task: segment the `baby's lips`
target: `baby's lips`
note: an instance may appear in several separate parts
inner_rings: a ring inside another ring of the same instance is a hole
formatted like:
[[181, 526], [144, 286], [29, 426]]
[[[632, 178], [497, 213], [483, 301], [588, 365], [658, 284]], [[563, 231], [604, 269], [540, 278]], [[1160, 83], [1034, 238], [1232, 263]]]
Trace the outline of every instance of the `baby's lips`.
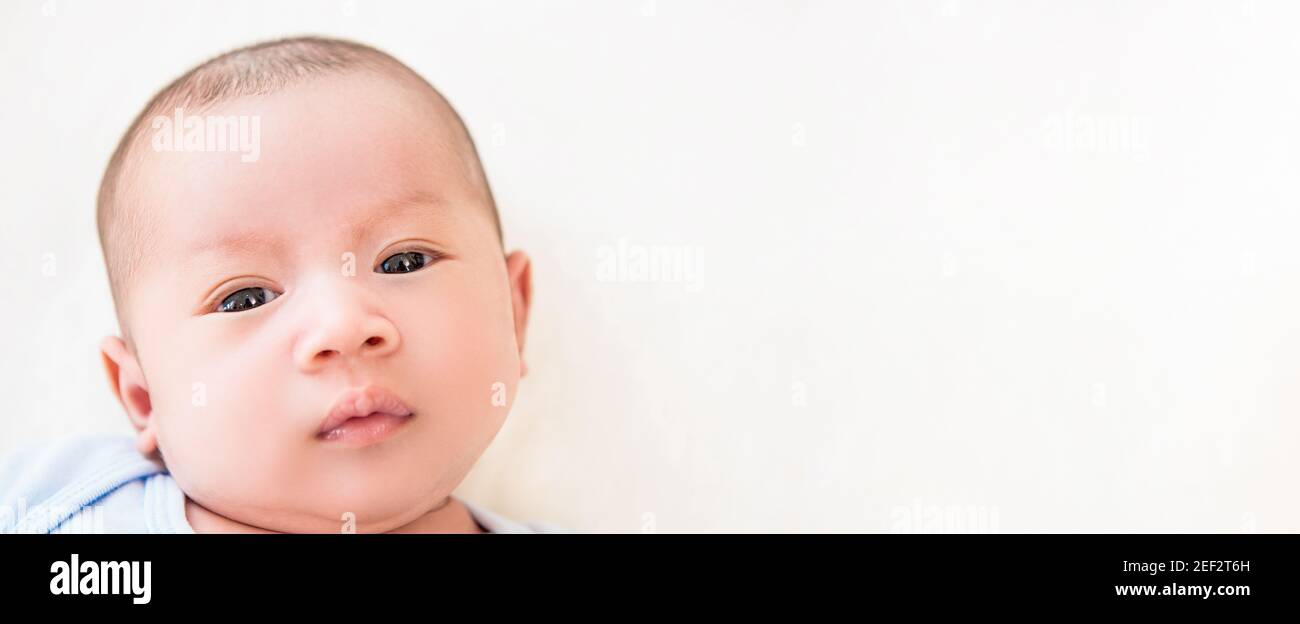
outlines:
[[359, 388], [352, 388], [347, 390], [338, 398], [318, 429], [318, 434], [323, 434], [337, 427], [352, 418], [364, 417], [377, 413], [401, 417], [411, 415], [412, 412], [403, 401], [390, 391], [380, 386], [372, 384]]

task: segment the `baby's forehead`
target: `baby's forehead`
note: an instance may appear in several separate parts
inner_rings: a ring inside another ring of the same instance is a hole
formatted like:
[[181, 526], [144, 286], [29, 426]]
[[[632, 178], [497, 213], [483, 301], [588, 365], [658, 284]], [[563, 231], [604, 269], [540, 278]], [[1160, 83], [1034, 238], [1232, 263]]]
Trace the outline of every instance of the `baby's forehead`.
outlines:
[[432, 89], [372, 72], [354, 72], [345, 74], [317, 76], [272, 92], [240, 96], [194, 105], [183, 102], [161, 109], [142, 126], [134, 152], [146, 160], [186, 164], [198, 161], [231, 160], [225, 156], [235, 156], [251, 170], [265, 164], [268, 156], [277, 162], [309, 159], [314, 151], [343, 148], [357, 157], [368, 157], [401, 148], [410, 156], [440, 159], [446, 164], [466, 165], [477, 158], [473, 143], [458, 116]]
[[393, 207], [440, 204], [446, 209], [485, 202], [483, 190], [476, 185], [477, 160], [472, 147], [459, 145], [453, 129], [416, 98], [377, 89], [363, 90], [346, 77], [331, 77], [263, 96], [241, 98], [209, 107], [191, 121], [181, 110], [180, 126], [210, 133], [214, 125], [229, 135], [226, 143], [181, 142], [180, 149], [153, 149], [158, 145], [176, 148], [176, 144], [150, 140], [138, 171], [139, 206], [157, 212], [168, 225], [197, 234], [224, 231], [232, 227], [308, 219], [343, 227], [365, 222]]
[[478, 206], [499, 246], [502, 232], [494, 200], [468, 130], [453, 108], [429, 83], [400, 61], [374, 48], [341, 40], [304, 37], [255, 44], [214, 57], [190, 70], [153, 97], [119, 142], [104, 173], [97, 201], [97, 224], [115, 305], [127, 336], [135, 284], [162, 242], [181, 240], [180, 232], [209, 238], [233, 223], [245, 229], [258, 226], [257, 218], [268, 215], [296, 219], [291, 225], [328, 223], [322, 210], [332, 207], [354, 217], [364, 202], [430, 188], [456, 209], [445, 214], [463, 214], [462, 204]]

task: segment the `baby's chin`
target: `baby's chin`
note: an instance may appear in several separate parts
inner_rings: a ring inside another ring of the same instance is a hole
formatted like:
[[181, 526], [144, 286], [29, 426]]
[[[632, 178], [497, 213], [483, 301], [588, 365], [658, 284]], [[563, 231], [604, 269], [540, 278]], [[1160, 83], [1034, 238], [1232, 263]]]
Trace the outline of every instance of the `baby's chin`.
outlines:
[[271, 470], [249, 471], [242, 475], [207, 470], [196, 478], [183, 469], [173, 471], [173, 476], [189, 499], [217, 517], [206, 519], [235, 523], [229, 528], [241, 531], [241, 525], [257, 530], [298, 533], [383, 532], [401, 528], [444, 504], [459, 480], [448, 466], [429, 465], [430, 456], [425, 454], [419, 457], [403, 457], [401, 462], [388, 461], [368, 465], [345, 462], [290, 472]]
[[288, 533], [365, 533], [394, 531], [408, 525], [445, 505], [451, 493], [431, 492], [415, 494], [393, 492], [386, 488], [377, 488], [373, 491], [319, 496], [309, 501], [278, 500], [256, 502], [226, 497], [206, 498], [201, 495], [186, 495], [192, 503], [201, 507], [197, 519], [192, 510], [186, 511], [196, 531], [203, 532], [205, 528], [222, 531], [222, 524], [228, 530], [270, 531]]

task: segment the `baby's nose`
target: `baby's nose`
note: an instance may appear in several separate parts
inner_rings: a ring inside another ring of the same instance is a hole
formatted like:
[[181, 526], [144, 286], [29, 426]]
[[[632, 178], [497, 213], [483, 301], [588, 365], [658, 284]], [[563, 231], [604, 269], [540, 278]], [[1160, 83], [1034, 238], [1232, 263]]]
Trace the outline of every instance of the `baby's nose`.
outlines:
[[395, 351], [400, 343], [399, 333], [391, 321], [379, 314], [367, 312], [356, 314], [331, 314], [319, 319], [317, 324], [299, 343], [295, 357], [299, 368], [305, 372], [315, 372], [339, 360], [355, 358], [376, 358], [385, 356]]

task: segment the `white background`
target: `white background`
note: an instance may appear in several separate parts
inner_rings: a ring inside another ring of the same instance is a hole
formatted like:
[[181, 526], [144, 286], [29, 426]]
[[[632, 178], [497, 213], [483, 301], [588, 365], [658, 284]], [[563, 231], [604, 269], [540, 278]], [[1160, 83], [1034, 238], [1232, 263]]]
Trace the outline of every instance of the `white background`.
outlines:
[[[1300, 6], [1282, 2], [640, 2], [453, 3], [53, 2], [0, 4], [0, 138], [4, 355], [0, 450], [81, 430], [129, 430], [104, 380], [95, 345], [116, 327], [94, 227], [94, 195], [117, 137], [152, 93], [195, 63], [228, 49], [266, 38], [309, 33], [346, 36], [387, 49], [447, 93], [476, 138], [500, 205], [508, 246], [532, 253], [536, 299], [527, 352], [532, 365], [508, 424], [459, 493], [510, 516], [591, 531], [1300, 531], [1297, 374], [1300, 370], [1300, 194], [1295, 183], [1300, 119]], [[601, 253], [619, 246], [700, 254], [690, 280], [601, 281]]]

